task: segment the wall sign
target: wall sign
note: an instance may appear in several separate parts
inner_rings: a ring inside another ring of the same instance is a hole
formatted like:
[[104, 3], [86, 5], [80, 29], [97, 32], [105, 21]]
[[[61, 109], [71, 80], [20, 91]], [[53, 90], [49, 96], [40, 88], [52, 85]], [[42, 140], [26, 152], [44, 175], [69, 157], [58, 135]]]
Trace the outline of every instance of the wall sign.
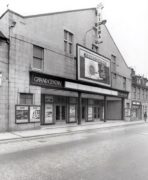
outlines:
[[30, 84], [33, 85], [47, 87], [53, 87], [60, 88], [64, 87], [64, 81], [59, 78], [52, 76], [44, 74], [34, 72], [30, 72]]
[[52, 124], [53, 122], [53, 104], [45, 104], [45, 124]]
[[118, 95], [119, 97], [128, 98], [128, 93], [124, 92], [119, 92], [118, 90]]
[[78, 80], [81, 80], [94, 83], [103, 85], [107, 86], [111, 86], [110, 75], [110, 60], [98, 54], [79, 45], [77, 45], [77, 56]]
[[16, 105], [15, 110], [15, 117], [16, 123], [28, 123], [29, 119], [29, 107], [24, 105]]
[[30, 106], [30, 122], [40, 122], [40, 106]]

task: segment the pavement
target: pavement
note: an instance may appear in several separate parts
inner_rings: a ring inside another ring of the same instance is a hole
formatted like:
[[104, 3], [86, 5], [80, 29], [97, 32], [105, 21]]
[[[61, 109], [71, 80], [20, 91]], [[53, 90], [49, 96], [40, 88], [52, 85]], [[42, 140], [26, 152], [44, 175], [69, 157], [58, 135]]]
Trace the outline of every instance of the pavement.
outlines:
[[39, 129], [27, 130], [19, 131], [15, 131], [0, 133], [0, 142], [18, 140], [22, 140], [28, 138], [37, 138], [47, 136], [57, 136], [62, 134], [66, 134], [79, 132], [97, 130], [97, 129], [102, 130], [111, 128], [122, 127], [127, 126], [144, 124], [145, 123], [143, 120], [133, 121], [124, 121], [118, 120], [110, 121], [110, 120], [106, 122], [99, 121], [101, 122], [88, 122], [83, 123], [80, 125], [75, 124], [71, 124], [53, 125], [43, 126]]

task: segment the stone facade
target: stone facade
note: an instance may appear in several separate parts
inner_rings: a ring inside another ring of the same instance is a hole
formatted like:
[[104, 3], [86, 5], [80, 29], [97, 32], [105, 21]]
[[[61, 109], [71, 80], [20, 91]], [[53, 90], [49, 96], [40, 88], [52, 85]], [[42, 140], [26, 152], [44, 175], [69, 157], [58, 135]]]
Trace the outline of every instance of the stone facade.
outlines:
[[[10, 41], [10, 51], [8, 52], [8, 45], [6, 42], [2, 42], [0, 46], [0, 67], [0, 71], [3, 75], [3, 80], [2, 85], [0, 88], [1, 99], [0, 104], [0, 112], [1, 130], [18, 130], [22, 129], [39, 128], [41, 123], [35, 123], [19, 124], [15, 123], [15, 111], [16, 105], [20, 104], [20, 93], [24, 93], [33, 94], [33, 105], [41, 105], [41, 94], [51, 94], [58, 95], [59, 92], [65, 97], [66, 93], [61, 91], [55, 91], [51, 89], [50, 92], [41, 87], [30, 85], [30, 80], [29, 71], [36, 71], [40, 73], [52, 75], [52, 76], [65, 78], [76, 81], [77, 80], [76, 47], [77, 43], [84, 46], [84, 39], [85, 41], [85, 45], [88, 49], [92, 49], [92, 45], [94, 44], [95, 35], [93, 30], [86, 34], [87, 30], [92, 28], [96, 22], [96, 9], [94, 8], [88, 9], [71, 11], [39, 15], [29, 16], [25, 17], [9, 10], [7, 11], [1, 16], [0, 21], [1, 29], [5, 35]], [[123, 92], [129, 93], [128, 98], [124, 98], [124, 109], [130, 101], [131, 97], [131, 70], [127, 65], [119, 50], [105, 25], [102, 25], [102, 37], [103, 43], [97, 45], [98, 53], [111, 60], [111, 88]], [[107, 119], [122, 119], [121, 106], [121, 99], [108, 99], [108, 112]], [[40, 70], [36, 70], [33, 65], [33, 45], [43, 48], [44, 50], [43, 68]], [[70, 32], [73, 36], [72, 54], [65, 53], [64, 48], [64, 30]], [[9, 52], [9, 91], [8, 88], [8, 54]], [[76, 92], [66, 92], [71, 96], [78, 96]], [[8, 101], [9, 103], [9, 115], [8, 112]], [[113, 109], [112, 104], [116, 104]]]

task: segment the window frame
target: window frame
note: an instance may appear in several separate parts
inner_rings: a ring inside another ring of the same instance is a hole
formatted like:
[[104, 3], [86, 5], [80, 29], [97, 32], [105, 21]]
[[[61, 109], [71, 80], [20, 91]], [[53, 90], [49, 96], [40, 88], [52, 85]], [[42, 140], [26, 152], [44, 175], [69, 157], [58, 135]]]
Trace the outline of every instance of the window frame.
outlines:
[[[33, 69], [42, 70], [43, 70], [44, 66], [44, 48], [41, 47], [37, 45], [33, 45], [33, 61], [32, 65]], [[41, 68], [35, 67], [34, 65], [34, 61], [35, 59], [40, 61], [41, 62], [40, 66], [41, 64]], [[35, 55], [35, 51], [34, 48], [37, 48], [41, 50], [41, 57], [39, 57]]]
[[74, 34], [71, 32], [65, 29], [64, 30], [64, 52], [69, 55], [73, 55], [74, 41]]
[[[19, 103], [20, 105], [33, 105], [33, 94], [32, 93], [19, 93], [19, 100], [20, 100], [20, 102]], [[31, 100], [31, 103], [27, 103], [28, 100]], [[26, 96], [31, 96], [31, 98], [26, 98]], [[22, 98], [22, 100], [21, 100], [21, 96], [24, 96], [25, 98]], [[21, 101], [24, 101], [23, 103]], [[25, 103], [24, 103], [25, 102]]]

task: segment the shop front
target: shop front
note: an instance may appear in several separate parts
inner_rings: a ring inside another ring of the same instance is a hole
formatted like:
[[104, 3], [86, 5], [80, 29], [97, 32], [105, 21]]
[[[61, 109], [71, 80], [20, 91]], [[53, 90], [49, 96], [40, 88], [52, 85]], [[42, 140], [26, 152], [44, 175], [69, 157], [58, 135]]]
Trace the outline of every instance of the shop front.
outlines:
[[132, 109], [131, 116], [132, 120], [138, 120], [142, 119], [142, 106], [140, 101], [132, 101]]
[[77, 81], [72, 81], [65, 79], [52, 76], [32, 71], [30, 74], [30, 85], [39, 86], [41, 87], [41, 125], [62, 124], [75, 123], [82, 124], [80, 123], [94, 122], [105, 121], [106, 119], [110, 120], [111, 119], [118, 120], [124, 119], [122, 112], [124, 107], [123, 102], [126, 94], [128, 93], [124, 93], [124, 98], [121, 96], [121, 92], [116, 90], [103, 88], [90, 85], [83, 84]]

